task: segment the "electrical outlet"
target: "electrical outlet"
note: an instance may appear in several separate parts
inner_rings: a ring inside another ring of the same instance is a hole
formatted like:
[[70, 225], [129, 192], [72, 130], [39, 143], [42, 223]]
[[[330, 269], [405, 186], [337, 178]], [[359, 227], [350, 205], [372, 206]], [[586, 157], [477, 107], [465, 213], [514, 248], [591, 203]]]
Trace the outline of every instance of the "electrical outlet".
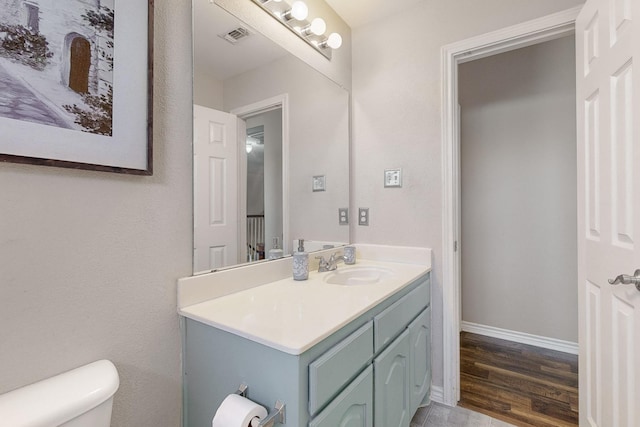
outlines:
[[348, 208], [339, 208], [339, 225], [347, 225], [349, 224], [348, 213]]
[[368, 226], [369, 224], [369, 208], [359, 208], [359, 212], [358, 223], [361, 226]]

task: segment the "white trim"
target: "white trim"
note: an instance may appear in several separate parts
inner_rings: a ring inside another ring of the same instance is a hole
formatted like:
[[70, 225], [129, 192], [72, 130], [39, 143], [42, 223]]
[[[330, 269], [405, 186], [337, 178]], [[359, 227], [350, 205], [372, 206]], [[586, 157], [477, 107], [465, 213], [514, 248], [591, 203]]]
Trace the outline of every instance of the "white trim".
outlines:
[[282, 208], [283, 230], [282, 249], [285, 254], [290, 253], [290, 247], [291, 243], [290, 234], [290, 194], [289, 175], [290, 164], [289, 121], [289, 101], [288, 94], [284, 93], [264, 100], [234, 109], [229, 113], [234, 114], [243, 119], [279, 108], [282, 108], [282, 189], [283, 197]]
[[456, 112], [458, 107], [457, 80], [457, 68], [458, 64], [565, 36], [574, 33], [575, 21], [581, 7], [576, 7], [568, 10], [444, 46], [442, 53], [442, 184], [443, 270], [442, 276], [443, 296], [443, 349], [444, 403], [454, 407], [459, 399], [459, 335], [461, 318], [460, 313], [460, 282], [457, 269], [460, 261], [459, 252], [454, 252], [454, 244], [459, 235], [458, 184], [458, 125], [456, 119]]
[[574, 342], [536, 335], [515, 331], [484, 325], [469, 322], [461, 321], [462, 331], [510, 341], [534, 346], [557, 351], [571, 354], [578, 355], [578, 343]]
[[442, 387], [434, 386], [432, 383], [431, 387], [430, 398], [431, 401], [438, 403], [444, 404], [444, 390]]

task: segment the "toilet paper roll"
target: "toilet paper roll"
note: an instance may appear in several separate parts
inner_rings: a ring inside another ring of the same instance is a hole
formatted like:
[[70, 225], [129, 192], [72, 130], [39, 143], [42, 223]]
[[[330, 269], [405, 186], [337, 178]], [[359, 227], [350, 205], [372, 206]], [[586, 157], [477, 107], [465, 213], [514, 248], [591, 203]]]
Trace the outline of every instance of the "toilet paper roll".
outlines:
[[[254, 427], [258, 425], [259, 421], [267, 417], [268, 413], [264, 407], [248, 399], [237, 394], [229, 394], [223, 401], [217, 410], [212, 421], [212, 427]], [[258, 419], [252, 424], [254, 417]]]

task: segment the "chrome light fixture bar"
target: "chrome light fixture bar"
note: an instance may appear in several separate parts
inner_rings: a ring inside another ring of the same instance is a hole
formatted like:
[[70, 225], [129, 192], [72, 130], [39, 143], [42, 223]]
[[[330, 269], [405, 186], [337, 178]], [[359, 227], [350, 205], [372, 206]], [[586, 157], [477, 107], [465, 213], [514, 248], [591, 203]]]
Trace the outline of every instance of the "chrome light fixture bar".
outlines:
[[330, 60], [332, 56], [332, 51], [339, 48], [342, 43], [342, 37], [337, 33], [332, 33], [328, 36], [324, 35], [326, 31], [326, 24], [324, 20], [318, 17], [308, 21], [308, 7], [302, 0], [296, 0], [290, 6], [286, 1], [280, 0], [251, 0], [317, 51]]

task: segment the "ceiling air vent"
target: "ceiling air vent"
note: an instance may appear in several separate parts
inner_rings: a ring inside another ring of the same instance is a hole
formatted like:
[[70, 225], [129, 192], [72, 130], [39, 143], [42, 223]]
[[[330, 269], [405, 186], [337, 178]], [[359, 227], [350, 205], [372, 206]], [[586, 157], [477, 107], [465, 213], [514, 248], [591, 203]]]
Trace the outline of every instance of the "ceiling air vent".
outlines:
[[238, 27], [226, 33], [220, 35], [220, 37], [232, 44], [236, 44], [241, 40], [249, 36], [250, 32], [246, 28]]

